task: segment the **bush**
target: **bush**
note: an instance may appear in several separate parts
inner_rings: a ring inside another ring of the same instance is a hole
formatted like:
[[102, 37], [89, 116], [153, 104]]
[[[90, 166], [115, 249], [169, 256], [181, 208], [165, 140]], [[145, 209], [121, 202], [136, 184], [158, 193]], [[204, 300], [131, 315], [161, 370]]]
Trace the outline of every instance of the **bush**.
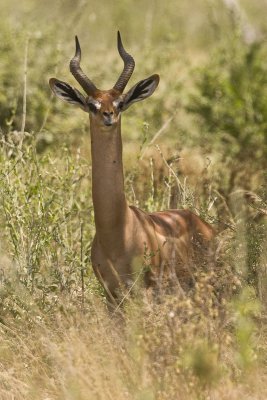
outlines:
[[196, 92], [191, 96], [186, 109], [196, 115], [201, 124], [201, 129], [209, 133], [210, 142], [213, 146], [217, 144], [225, 155], [236, 158], [243, 163], [250, 163], [250, 167], [255, 170], [259, 165], [266, 166], [267, 154], [267, 94], [266, 90], [267, 78], [267, 48], [265, 40], [250, 44], [246, 44], [239, 35], [235, 34], [231, 41], [223, 41], [213, 53], [204, 67], [199, 68], [196, 72]]

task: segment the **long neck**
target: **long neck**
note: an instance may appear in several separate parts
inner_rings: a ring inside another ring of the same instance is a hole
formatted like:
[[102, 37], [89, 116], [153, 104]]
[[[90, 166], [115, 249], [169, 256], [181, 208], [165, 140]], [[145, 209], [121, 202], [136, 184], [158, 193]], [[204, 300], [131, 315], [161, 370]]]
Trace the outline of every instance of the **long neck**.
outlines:
[[91, 147], [92, 161], [92, 191], [96, 230], [98, 238], [103, 239], [100, 241], [108, 241], [112, 246], [112, 242], [120, 238], [118, 236], [123, 235], [127, 206], [124, 190], [124, 182], [122, 156], [121, 125], [119, 120], [117, 125], [106, 128], [99, 125], [94, 121], [92, 116], [90, 116]]

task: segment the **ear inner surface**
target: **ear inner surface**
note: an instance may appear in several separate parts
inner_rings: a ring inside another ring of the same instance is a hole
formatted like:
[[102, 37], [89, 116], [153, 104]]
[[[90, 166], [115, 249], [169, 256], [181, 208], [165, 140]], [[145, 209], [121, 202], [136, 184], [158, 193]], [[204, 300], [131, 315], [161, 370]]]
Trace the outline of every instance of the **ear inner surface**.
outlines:
[[148, 97], [152, 95], [157, 87], [159, 82], [159, 76], [155, 74], [150, 77], [146, 79], [142, 80], [132, 87], [125, 96], [124, 99], [123, 111], [127, 109], [130, 105], [136, 102], [143, 100]]
[[62, 100], [72, 104], [77, 105], [83, 109], [86, 110], [87, 106], [86, 101], [84, 97], [77, 89], [62, 81], [60, 81], [54, 78], [51, 78], [49, 82], [51, 89], [56, 96], [58, 97]]
[[154, 82], [151, 80], [147, 80], [149, 81], [141, 81], [134, 89], [131, 95], [132, 98], [136, 98], [145, 97], [148, 95], [149, 95], [149, 85], [150, 85]]

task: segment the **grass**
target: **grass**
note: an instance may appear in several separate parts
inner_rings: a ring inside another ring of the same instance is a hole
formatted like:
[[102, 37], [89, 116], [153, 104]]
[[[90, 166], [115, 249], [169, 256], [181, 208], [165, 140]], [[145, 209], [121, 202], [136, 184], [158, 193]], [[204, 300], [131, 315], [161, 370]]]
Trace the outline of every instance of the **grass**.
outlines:
[[[186, 1], [148, 2], [122, 0], [116, 2], [76, 1], [49, 1], [38, 4], [32, 0], [16, 3], [11, 0], [1, 2], [0, 85], [0, 115], [1, 137], [0, 160], [0, 222], [0, 398], [4, 400], [127, 399], [139, 400], [190, 399], [263, 399], [267, 398], [266, 317], [267, 294], [266, 197], [266, 47], [265, 2], [239, 1], [243, 13], [258, 33], [257, 42], [247, 43], [243, 36], [241, 24], [221, 2], [195, 0], [188, 5]], [[122, 311], [113, 317], [108, 314], [102, 291], [91, 270], [90, 247], [94, 232], [94, 220], [91, 193], [90, 145], [87, 116], [52, 98], [47, 82], [51, 75], [75, 84], [68, 71], [68, 63], [74, 49], [73, 37], [78, 32], [83, 52], [83, 67], [102, 88], [111, 86], [122, 67], [115, 45], [116, 31], [120, 28], [126, 47], [136, 58], [136, 70], [131, 84], [153, 73], [161, 75], [159, 90], [141, 106], [135, 105], [123, 117], [125, 188], [129, 202], [150, 211], [175, 207], [189, 208], [214, 225], [218, 231], [216, 266], [207, 272], [200, 264], [192, 291], [163, 295], [159, 302], [153, 301], [151, 293], [145, 293], [139, 281], [134, 289], [135, 295], [126, 299]]]

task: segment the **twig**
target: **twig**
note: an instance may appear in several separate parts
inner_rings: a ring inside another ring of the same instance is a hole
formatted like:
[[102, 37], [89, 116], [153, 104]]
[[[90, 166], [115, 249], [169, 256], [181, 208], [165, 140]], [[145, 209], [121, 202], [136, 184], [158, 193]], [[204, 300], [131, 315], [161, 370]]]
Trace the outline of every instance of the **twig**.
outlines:
[[138, 281], [143, 272], [143, 268], [142, 270], [141, 268], [137, 276], [137, 277], [134, 282], [133, 282], [131, 286], [126, 292], [121, 300], [113, 312], [114, 315], [118, 310], [119, 310], [121, 306], [129, 296], [131, 293], [134, 287]]
[[157, 145], [155, 145], [155, 146], [161, 157], [164, 163], [170, 172], [171, 174], [174, 178], [177, 184], [177, 186], [180, 192], [180, 194], [185, 194], [185, 189], [182, 184], [179, 178], [171, 166], [167, 161], [162, 152], [159, 146]]
[[213, 190], [215, 194], [216, 192], [216, 195], [220, 198], [231, 221], [231, 224], [234, 225], [235, 223], [230, 209], [227, 203], [225, 198], [224, 197], [218, 190], [214, 189]]
[[23, 88], [23, 106], [22, 117], [21, 132], [21, 136], [18, 148], [21, 151], [23, 143], [26, 122], [27, 102], [27, 71], [28, 57], [29, 37], [27, 37], [25, 45], [24, 60], [24, 69]]
[[175, 115], [172, 115], [162, 126], [155, 134], [151, 140], [146, 147], [145, 147], [141, 156], [140, 159], [143, 159], [143, 157], [148, 147], [152, 145], [158, 138], [166, 129], [170, 123], [173, 119]]
[[45, 115], [40, 128], [38, 132], [39, 133], [41, 133], [43, 130], [46, 124], [51, 110], [52, 104], [52, 100], [54, 96], [52, 92], [49, 99], [49, 104], [46, 111]]
[[82, 294], [82, 308], [84, 308], [84, 296], [85, 292], [84, 277], [84, 273], [83, 256], [83, 222], [81, 222], [80, 233], [80, 256], [81, 272], [81, 276]]

